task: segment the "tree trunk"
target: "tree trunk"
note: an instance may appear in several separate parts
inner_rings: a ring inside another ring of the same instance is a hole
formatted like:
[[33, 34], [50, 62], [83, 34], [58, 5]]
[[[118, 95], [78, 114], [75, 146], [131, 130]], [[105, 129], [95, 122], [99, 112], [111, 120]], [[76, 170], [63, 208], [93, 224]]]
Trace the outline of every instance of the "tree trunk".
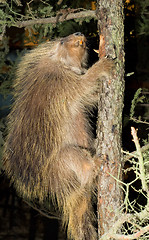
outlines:
[[116, 180], [121, 178], [122, 157], [121, 150], [122, 117], [124, 89], [124, 35], [123, 12], [123, 0], [98, 0], [97, 9], [100, 38], [99, 55], [100, 57], [107, 56], [115, 60], [116, 70], [111, 79], [104, 79], [101, 84], [101, 92], [99, 95], [98, 123], [97, 136], [98, 147], [97, 148], [97, 153], [103, 161], [101, 163], [101, 170], [99, 175], [98, 190], [98, 237], [100, 238], [103, 234], [108, 232], [120, 213], [120, 210], [122, 195], [119, 182]]

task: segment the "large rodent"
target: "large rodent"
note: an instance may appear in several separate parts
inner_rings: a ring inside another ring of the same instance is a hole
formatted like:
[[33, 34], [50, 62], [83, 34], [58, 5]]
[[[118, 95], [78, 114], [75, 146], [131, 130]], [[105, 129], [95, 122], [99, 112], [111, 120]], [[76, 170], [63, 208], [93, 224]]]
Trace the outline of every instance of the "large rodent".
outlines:
[[14, 85], [15, 91], [15, 102], [9, 117], [9, 133], [6, 141], [4, 153], [4, 168], [7, 174], [14, 183], [17, 190], [23, 197], [42, 201], [49, 196], [55, 205], [56, 202], [63, 217], [63, 223], [68, 226], [68, 238], [76, 240], [93, 240], [97, 239], [96, 231], [93, 225], [93, 214], [91, 202], [91, 194], [94, 188], [94, 181], [97, 175], [97, 167], [95, 161], [96, 157], [92, 152], [94, 139], [91, 132], [91, 128], [86, 116], [85, 112], [96, 104], [98, 83], [102, 77], [108, 76], [111, 72], [112, 64], [109, 60], [104, 58], [95, 63], [90, 69], [86, 70], [87, 56], [86, 39], [82, 33], [75, 33], [74, 34], [54, 42], [48, 42], [41, 45], [24, 56], [18, 67], [16, 80]]

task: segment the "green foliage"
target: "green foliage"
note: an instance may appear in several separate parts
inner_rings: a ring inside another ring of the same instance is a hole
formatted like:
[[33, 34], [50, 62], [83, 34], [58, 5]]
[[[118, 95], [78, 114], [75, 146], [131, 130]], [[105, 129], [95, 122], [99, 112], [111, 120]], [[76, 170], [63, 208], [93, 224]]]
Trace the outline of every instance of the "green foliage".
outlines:
[[1, 6], [0, 13], [0, 20], [1, 27], [0, 29], [2, 33], [3, 26], [6, 25], [9, 27], [11, 26], [15, 26], [15, 24], [17, 21], [21, 21], [38, 18], [45, 17], [50, 17], [54, 15], [53, 8], [48, 2], [49, 1], [42, 1], [35, 5], [33, 0], [31, 5], [30, 3], [24, 2], [24, 5], [21, 5], [17, 6], [11, 2], [12, 3], [6, 2], [2, 4], [0, 2], [0, 8]]
[[54, 15], [53, 7], [48, 3], [50, 1], [43, 1], [45, 2], [41, 2], [38, 4], [27, 4], [26, 8], [26, 12], [25, 16], [28, 17], [30, 17], [34, 19], [35, 18], [41, 18], [41, 17], [43, 18], [50, 17]]
[[[144, 163], [146, 175], [146, 180], [148, 185], [149, 183], [149, 149], [147, 149], [143, 154], [144, 159]], [[149, 141], [146, 140], [146, 144], [149, 143]]]
[[140, 96], [141, 92], [142, 94], [142, 90], [140, 87], [136, 92], [132, 101], [130, 111], [130, 119], [132, 119], [134, 117], [136, 105], [139, 103], [143, 103], [143, 101], [145, 97], [144, 96]]
[[149, 12], [148, 13], [149, 7], [149, 1], [147, 0], [142, 1], [138, 0], [136, 1], [137, 5], [137, 11], [138, 15], [137, 18], [137, 22], [136, 29], [138, 34], [141, 35], [147, 35], [148, 37], [149, 33], [149, 20], [148, 16]]
[[[5, 30], [6, 32], [6, 27], [10, 28], [12, 26], [17, 26], [17, 23], [20, 22], [24, 21], [37, 19], [44, 18], [49, 18], [54, 16], [64, 14], [58, 11], [61, 9], [71, 8], [82, 7], [82, 0], [78, 0], [74, 2], [72, 2], [65, 0], [61, 2], [63, 3], [59, 5], [57, 2], [53, 1], [44, 0], [39, 0], [37, 5], [37, 2], [33, 0], [29, 1], [12, 0], [10, 1], [0, 1], [0, 33], [3, 37]], [[78, 20], [73, 21], [53, 24], [35, 24], [30, 26], [26, 26], [25, 30], [26, 29], [27, 29], [31, 32], [36, 34], [36, 39], [38, 39], [38, 43], [40, 43], [41, 42], [43, 37], [52, 38], [59, 36], [59, 34], [62, 36], [66, 36], [66, 35], [75, 31], [78, 31], [78, 27], [84, 22], [89, 23], [91, 19], [92, 18], [87, 18], [76, 21]], [[83, 3], [87, 6], [87, 2], [90, 6], [90, 1], [84, 1]], [[33, 39], [29, 39], [34, 41]], [[68, 12], [69, 14], [69, 9]], [[30, 36], [31, 38], [31, 33]]]
[[[14, 70], [17, 63], [12, 62], [8, 59], [9, 49], [9, 41], [6, 35], [7, 29], [10, 29], [11, 27], [15, 27], [17, 22], [26, 21], [32, 19], [49, 18], [57, 15], [56, 10], [63, 9], [70, 7], [75, 7], [82, 6], [82, 1], [78, 0], [72, 3], [66, 0], [62, 1], [62, 4], [58, 4], [54, 0], [48, 1], [50, 0], [39, 0], [38, 2], [33, 0], [31, 1], [9, 0], [11, 1], [0, 1], [0, 36], [2, 40], [0, 47], [0, 55], [1, 59], [0, 64], [0, 94], [7, 95], [11, 90], [11, 86]], [[24, 33], [18, 35], [14, 35], [12, 41], [15, 42], [20, 41], [21, 47], [25, 44], [31, 43], [36, 44], [44, 41], [47, 39], [52, 39], [59, 36], [62, 37], [70, 34], [76, 31], [81, 31], [86, 28], [86, 23], [90, 23], [90, 17], [88, 20], [87, 18], [83, 20], [67, 21], [66, 22], [53, 24], [54, 23], [42, 24], [36, 24], [29, 26], [24, 27]], [[91, 27], [91, 28], [87, 30], [95, 30], [96, 28]], [[96, 22], [91, 23], [96, 27]], [[3, 70], [5, 67], [5, 73]]]

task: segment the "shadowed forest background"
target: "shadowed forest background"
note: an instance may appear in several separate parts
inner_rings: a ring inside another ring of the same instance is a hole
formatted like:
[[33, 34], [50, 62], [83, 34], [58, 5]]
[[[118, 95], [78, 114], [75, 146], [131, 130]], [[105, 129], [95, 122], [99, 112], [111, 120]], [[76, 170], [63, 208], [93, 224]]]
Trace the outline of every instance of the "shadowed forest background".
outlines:
[[[96, 2], [88, 0], [83, 1], [79, 0], [74, 1], [62, 0], [57, 1], [53, 0], [49, 1], [36, 0], [26, 1], [21, 0], [9, 1], [1, 1], [0, 2], [0, 96], [0, 158], [2, 158], [3, 145], [7, 134], [7, 129], [6, 118], [13, 102], [12, 83], [15, 76], [15, 69], [22, 55], [39, 44], [46, 41], [52, 40], [58, 37], [63, 37], [75, 32], [81, 32], [87, 37], [88, 43], [89, 59], [88, 63], [90, 67], [98, 58], [93, 49], [98, 49], [99, 43], [99, 39], [97, 25], [97, 20], [91, 16], [85, 18], [73, 19], [65, 21], [66, 15], [81, 11], [83, 9], [96, 11]], [[125, 18], [124, 22], [125, 30], [125, 94], [124, 99], [122, 144], [123, 150], [131, 152], [135, 151], [135, 146], [132, 140], [130, 127], [133, 126], [138, 129], [138, 135], [141, 147], [148, 144], [149, 132], [149, 46], [149, 4], [147, 0], [143, 1], [135, 0], [124, 0], [124, 6]], [[67, 239], [61, 228], [60, 220], [55, 216], [49, 214], [46, 206], [40, 206], [41, 212], [37, 211], [38, 206], [31, 202], [31, 206], [22, 199], [18, 197], [15, 191], [4, 174], [1, 164], [0, 167], [0, 234], [0, 240], [11, 240], [15, 239], [22, 240], [54, 240]], [[132, 188], [129, 194], [130, 201], [135, 201], [135, 206], [146, 205], [147, 199], [141, 194]], [[55, 18], [55, 23], [38, 23], [29, 25], [27, 20], [44, 19], [51, 17]], [[135, 174], [133, 170], [124, 172], [123, 181], [128, 183], [135, 179]], [[149, 146], [145, 152], [147, 175], [149, 167]], [[131, 167], [130, 161], [126, 161], [124, 168], [125, 170]], [[139, 180], [134, 183], [134, 188], [139, 190], [140, 184]], [[20, 27], [25, 21], [27, 22], [26, 26]], [[61, 23], [58, 19], [62, 19]]]

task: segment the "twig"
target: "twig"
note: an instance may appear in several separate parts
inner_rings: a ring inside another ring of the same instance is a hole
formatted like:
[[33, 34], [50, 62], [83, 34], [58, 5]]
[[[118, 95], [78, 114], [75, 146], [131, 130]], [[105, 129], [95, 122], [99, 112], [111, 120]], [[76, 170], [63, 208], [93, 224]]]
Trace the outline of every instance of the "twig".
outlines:
[[[134, 151], [130, 153], [126, 151], [122, 150], [122, 153], [124, 153], [128, 155], [124, 157], [125, 161], [126, 161], [132, 158], [133, 157], [138, 158], [137, 151]], [[142, 153], [149, 149], [149, 144], [146, 145], [141, 148], [141, 151]]]
[[140, 123], [149, 125], [149, 122], [143, 121], [133, 117], [132, 117], [129, 119], [137, 123]]
[[[23, 21], [18, 21], [14, 23], [12, 23], [12, 27], [13, 26], [20, 28], [26, 27], [31, 25], [38, 24], [44, 24], [53, 23], [53, 24], [57, 23], [57, 17], [52, 17], [48, 18], [45, 18], [35, 19]], [[89, 10], [85, 11], [82, 11], [73, 13], [69, 13], [65, 18], [64, 20], [63, 16], [61, 16], [59, 17], [58, 22], [62, 22], [74, 19], [85, 18], [87, 17], [96, 18], [96, 14], [95, 11]], [[4, 23], [2, 22], [4, 21], [0, 21], [0, 24]]]
[[[59, 22], [62, 22], [74, 19], [85, 18], [89, 17], [92, 18], [97, 18], [96, 16], [96, 12], [92, 10], [87, 10], [76, 12], [74, 11], [79, 9], [73, 9], [73, 14], [72, 12], [66, 15], [64, 19], [64, 17], [63, 15], [59, 16], [58, 20], [56, 15], [56, 17], [45, 18], [35, 19], [34, 19], [22, 21], [17, 21], [13, 23], [11, 23], [11, 26], [15, 26], [16, 27], [21, 28], [29, 26], [36, 24], [46, 24], [50, 23], [55, 24]], [[0, 20], [0, 24], [3, 25], [4, 25], [3, 30], [3, 31], [0, 35], [0, 40], [1, 42], [3, 38], [6, 30], [6, 23], [5, 26], [3, 20]], [[10, 9], [11, 11], [13, 10], [11, 9]]]
[[141, 220], [149, 217], [149, 194], [148, 192], [147, 201], [147, 206], [146, 204], [145, 209], [135, 215]]
[[120, 229], [122, 225], [126, 222], [130, 222], [131, 220], [131, 224], [134, 225], [134, 222], [133, 224], [135, 217], [135, 215], [133, 214], [124, 214], [126, 215], [121, 215], [120, 218], [116, 221], [111, 229], [112, 230], [102, 236], [100, 239], [101, 240], [115, 239], [116, 240], [127, 240], [138, 239], [140, 236], [149, 231], [149, 225], [141, 228], [139, 228], [139, 230], [133, 234], [127, 235], [120, 234], [116, 234], [116, 231]]
[[6, 31], [6, 25], [4, 25], [3, 28], [2, 33], [0, 35], [0, 41], [2, 41]]
[[[114, 238], [116, 240], [128, 240], [139, 239], [140, 236], [149, 231], [149, 225], [143, 228], [137, 232], [133, 234], [129, 235], [114, 234], [109, 235], [111, 234], [109, 234], [106, 239], [106, 240], [109, 239]], [[103, 239], [105, 239], [104, 237]]]
[[59, 0], [57, 3], [57, 5], [60, 5], [63, 1], [64, 0]]
[[137, 152], [139, 163], [140, 174], [140, 178], [142, 185], [143, 190], [147, 192], [148, 190], [148, 189], [145, 179], [145, 171], [144, 167], [143, 158], [142, 154], [141, 149], [137, 135], [137, 132], [134, 127], [131, 127], [131, 133], [133, 137], [133, 140], [135, 144]]
[[34, 18], [34, 17], [31, 10], [30, 5], [33, 1], [34, 0], [31, 0], [31, 1], [27, 3], [28, 2], [26, 2], [29, 12], [33, 18]]
[[16, 2], [18, 6], [22, 6], [22, 4], [20, 0], [16, 0]]
[[125, 155], [124, 159], [125, 157], [125, 161], [134, 157], [135, 158], [139, 157], [137, 156], [137, 152], [136, 151], [132, 152], [130, 152], [122, 150], [122, 154], [123, 153], [128, 155]]

